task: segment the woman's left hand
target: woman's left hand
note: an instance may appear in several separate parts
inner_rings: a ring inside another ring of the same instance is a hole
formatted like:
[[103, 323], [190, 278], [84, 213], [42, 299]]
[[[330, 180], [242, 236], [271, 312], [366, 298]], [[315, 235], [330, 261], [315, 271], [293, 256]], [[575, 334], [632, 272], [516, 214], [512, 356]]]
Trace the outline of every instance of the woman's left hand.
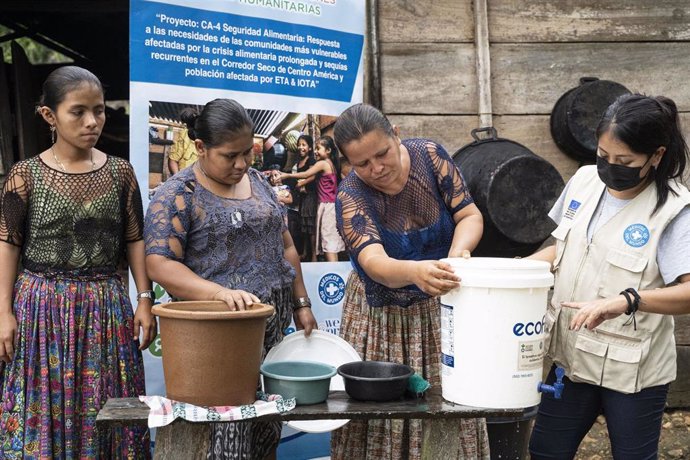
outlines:
[[157, 335], [157, 322], [155, 316], [151, 313], [152, 301], [151, 299], [141, 298], [138, 302], [134, 318], [133, 334], [135, 339], [139, 338], [140, 330], [142, 335], [139, 350], [143, 350], [147, 348]]
[[624, 313], [627, 309], [627, 302], [623, 296], [621, 295], [615, 297], [583, 302], [563, 302], [560, 304], [564, 307], [577, 309], [579, 310], [572, 319], [570, 325], [570, 329], [577, 331], [583, 326], [587, 329], [592, 330], [607, 320], [615, 318]]
[[305, 330], [305, 336], [310, 336], [312, 329], [318, 329], [318, 324], [312, 312], [311, 308], [304, 307], [294, 310], [293, 316], [297, 330]]

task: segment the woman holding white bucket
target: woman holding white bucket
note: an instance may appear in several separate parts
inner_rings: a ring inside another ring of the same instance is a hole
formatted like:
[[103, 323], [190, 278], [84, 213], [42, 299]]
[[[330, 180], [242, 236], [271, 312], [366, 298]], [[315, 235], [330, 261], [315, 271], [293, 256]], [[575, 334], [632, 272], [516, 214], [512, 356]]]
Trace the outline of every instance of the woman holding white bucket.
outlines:
[[[397, 131], [380, 111], [370, 106], [358, 103], [341, 114], [334, 127], [334, 140], [355, 171], [341, 182], [336, 203], [337, 226], [349, 250], [354, 269], [348, 280], [344, 302], [341, 335], [356, 348], [364, 360], [377, 360], [407, 364], [433, 385], [440, 386], [441, 333], [439, 296], [458, 286], [460, 281], [449, 265], [437, 260], [446, 257], [469, 256], [481, 237], [483, 226], [482, 216], [473, 202], [462, 176], [442, 146], [425, 139], [400, 140]], [[416, 420], [355, 420], [332, 434], [332, 458], [420, 458], [422, 451], [423, 429], [434, 429], [433, 423]], [[484, 419], [468, 419], [457, 422], [457, 436], [463, 439], [456, 457], [467, 458], [488, 458], [488, 441]]]
[[[552, 303], [547, 313], [547, 351], [555, 363], [565, 369], [565, 387], [560, 401], [547, 394], [543, 395], [530, 443], [532, 459], [573, 458], [581, 441], [601, 412], [606, 417], [613, 457], [619, 459], [656, 458], [662, 418], [669, 385], [676, 378], [676, 357], [673, 319], [669, 314], [688, 312], [690, 296], [690, 193], [680, 182], [686, 165], [688, 149], [680, 129], [676, 104], [668, 98], [625, 94], [608, 108], [597, 129], [598, 144], [597, 165], [582, 167], [569, 182], [550, 214], [558, 225], [553, 234], [557, 244], [531, 256], [551, 262], [555, 273], [555, 285]], [[546, 383], [554, 383], [554, 373], [552, 368]]]
[[[285, 211], [268, 183], [257, 170], [252, 169], [254, 123], [243, 106], [231, 99], [215, 99], [205, 105], [204, 109], [188, 123], [188, 135], [195, 143], [199, 158], [193, 165], [181, 171], [163, 184], [150, 202], [145, 221], [146, 267], [151, 279], [159, 283], [174, 297], [185, 300], [218, 300], [226, 302], [230, 310], [242, 310], [256, 301], [275, 306], [276, 314], [267, 321], [264, 343], [264, 354], [281, 340], [293, 316], [297, 327], [308, 335], [316, 326], [301, 274], [299, 258], [284, 220]], [[207, 459], [264, 458], [274, 454], [280, 438], [281, 422], [215, 423], [212, 433], [211, 444]]]

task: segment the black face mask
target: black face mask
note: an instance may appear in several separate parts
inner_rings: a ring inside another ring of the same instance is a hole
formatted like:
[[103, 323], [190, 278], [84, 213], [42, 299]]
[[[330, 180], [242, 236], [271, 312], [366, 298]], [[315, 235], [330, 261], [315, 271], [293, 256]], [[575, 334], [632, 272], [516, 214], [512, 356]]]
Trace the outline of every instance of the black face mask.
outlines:
[[597, 171], [600, 178], [605, 185], [611, 189], [618, 191], [628, 190], [637, 186], [649, 176], [649, 170], [645, 177], [639, 177], [642, 170], [652, 158], [651, 155], [648, 159], [641, 167], [632, 167], [614, 164], [610, 164], [607, 160], [597, 155]]

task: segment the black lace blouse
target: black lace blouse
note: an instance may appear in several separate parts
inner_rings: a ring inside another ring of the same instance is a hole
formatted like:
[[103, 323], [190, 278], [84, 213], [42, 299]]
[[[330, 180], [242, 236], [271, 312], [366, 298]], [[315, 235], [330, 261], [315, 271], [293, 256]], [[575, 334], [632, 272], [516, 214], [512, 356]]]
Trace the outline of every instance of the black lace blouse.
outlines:
[[126, 244], [143, 239], [143, 211], [139, 187], [132, 166], [126, 161], [109, 155], [105, 164], [92, 172], [71, 174], [56, 170], [45, 164], [39, 156], [15, 164], [9, 174], [0, 195], [0, 240], [22, 248], [22, 263], [25, 269], [37, 272], [114, 269], [124, 255]]

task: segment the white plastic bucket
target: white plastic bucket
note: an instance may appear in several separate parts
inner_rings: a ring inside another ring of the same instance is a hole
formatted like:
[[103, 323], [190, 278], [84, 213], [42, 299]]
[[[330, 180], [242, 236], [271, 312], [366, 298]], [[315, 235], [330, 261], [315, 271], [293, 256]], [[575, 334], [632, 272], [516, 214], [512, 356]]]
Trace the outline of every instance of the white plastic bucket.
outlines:
[[489, 408], [522, 408], [538, 405], [541, 399], [536, 387], [541, 379], [544, 353], [544, 318], [546, 311], [548, 290], [554, 283], [548, 262], [520, 259], [486, 258], [453, 258], [443, 260], [451, 265], [461, 278], [461, 286], [441, 297], [442, 345], [442, 397], [448, 401], [470, 406]]

